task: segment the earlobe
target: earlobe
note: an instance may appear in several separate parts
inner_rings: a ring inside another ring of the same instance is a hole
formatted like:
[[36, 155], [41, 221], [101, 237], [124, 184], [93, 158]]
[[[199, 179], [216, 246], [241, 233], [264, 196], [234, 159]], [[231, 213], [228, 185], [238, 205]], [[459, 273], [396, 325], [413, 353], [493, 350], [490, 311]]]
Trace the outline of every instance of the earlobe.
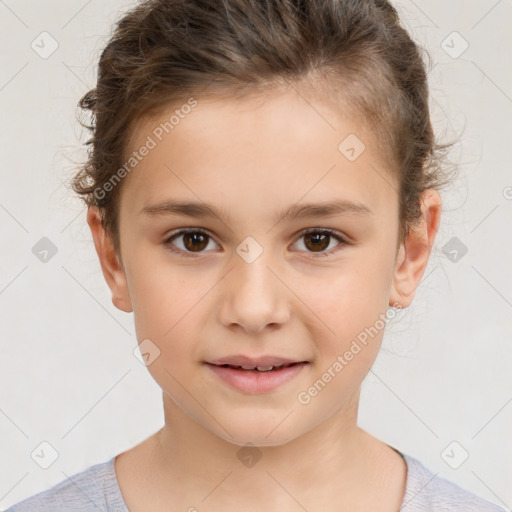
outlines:
[[412, 302], [428, 263], [432, 247], [440, 224], [441, 210], [441, 199], [437, 191], [433, 189], [427, 189], [422, 194], [420, 199], [422, 216], [420, 221], [411, 229], [399, 249], [396, 260], [396, 264], [389, 302], [390, 306], [400, 304], [402, 308], [408, 307]]
[[95, 247], [100, 263], [103, 275], [112, 293], [112, 301], [115, 307], [125, 312], [129, 312], [133, 311], [125, 271], [119, 259], [111, 239], [106, 232], [102, 224], [100, 211], [97, 207], [89, 206], [87, 213], [87, 222], [90, 227]]

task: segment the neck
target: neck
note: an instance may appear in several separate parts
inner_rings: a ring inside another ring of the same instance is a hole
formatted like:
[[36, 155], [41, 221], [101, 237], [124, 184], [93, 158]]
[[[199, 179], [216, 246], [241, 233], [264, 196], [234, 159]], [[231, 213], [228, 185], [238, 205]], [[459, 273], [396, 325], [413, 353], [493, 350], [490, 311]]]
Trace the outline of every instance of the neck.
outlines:
[[154, 484], [169, 489], [179, 489], [197, 500], [207, 499], [215, 508], [237, 503], [245, 510], [250, 510], [244, 504], [254, 504], [256, 509], [269, 504], [273, 508], [280, 504], [287, 508], [292, 498], [298, 501], [306, 498], [305, 490], [310, 489], [318, 505], [318, 496], [330, 496], [335, 492], [345, 500], [350, 496], [363, 496], [368, 483], [369, 469], [375, 462], [375, 440], [357, 426], [357, 418], [359, 394], [330, 418], [306, 433], [282, 445], [272, 446], [245, 447], [231, 443], [214, 434], [185, 414], [164, 392], [165, 426], [155, 434], [152, 452]]

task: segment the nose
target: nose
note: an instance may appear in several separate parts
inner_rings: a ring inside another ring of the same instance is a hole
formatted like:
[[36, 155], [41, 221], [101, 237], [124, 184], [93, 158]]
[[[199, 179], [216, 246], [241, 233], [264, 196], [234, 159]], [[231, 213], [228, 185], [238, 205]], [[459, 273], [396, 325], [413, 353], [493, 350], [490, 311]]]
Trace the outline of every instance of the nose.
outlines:
[[265, 250], [256, 260], [249, 263], [237, 254], [234, 255], [233, 267], [224, 280], [219, 315], [221, 323], [229, 328], [238, 328], [252, 334], [258, 334], [268, 327], [276, 329], [290, 319], [290, 304], [289, 297], [291, 293], [282, 280], [267, 257]]

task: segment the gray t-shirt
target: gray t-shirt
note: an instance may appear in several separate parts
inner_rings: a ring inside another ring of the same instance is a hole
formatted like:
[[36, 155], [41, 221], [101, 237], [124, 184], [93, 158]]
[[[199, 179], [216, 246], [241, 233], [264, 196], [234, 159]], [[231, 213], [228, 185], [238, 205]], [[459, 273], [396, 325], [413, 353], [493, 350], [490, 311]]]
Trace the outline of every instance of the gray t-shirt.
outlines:
[[[114, 467], [114, 456], [108, 461], [94, 465], [57, 484], [51, 488], [25, 499], [9, 508], [7, 512], [129, 512], [121, 493], [117, 480]], [[407, 468], [406, 489], [400, 512], [424, 512], [428, 511], [443, 512], [506, 512], [503, 508], [485, 500], [449, 481], [434, 474], [418, 460], [395, 449], [406, 460]]]

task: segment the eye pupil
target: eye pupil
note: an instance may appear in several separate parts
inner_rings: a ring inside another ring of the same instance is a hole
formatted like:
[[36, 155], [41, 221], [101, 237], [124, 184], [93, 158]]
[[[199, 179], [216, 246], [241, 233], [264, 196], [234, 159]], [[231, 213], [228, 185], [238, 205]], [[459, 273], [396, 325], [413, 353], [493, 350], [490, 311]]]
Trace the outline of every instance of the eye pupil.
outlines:
[[203, 234], [197, 232], [193, 233], [184, 233], [183, 236], [184, 244], [189, 250], [198, 249], [200, 250], [205, 248], [207, 245], [207, 237]]
[[[320, 251], [324, 250], [329, 245], [328, 241], [330, 236], [329, 234], [321, 233], [313, 233], [307, 234], [305, 236], [306, 241], [312, 241], [314, 249], [320, 249]], [[307, 247], [307, 242], [306, 245]]]

